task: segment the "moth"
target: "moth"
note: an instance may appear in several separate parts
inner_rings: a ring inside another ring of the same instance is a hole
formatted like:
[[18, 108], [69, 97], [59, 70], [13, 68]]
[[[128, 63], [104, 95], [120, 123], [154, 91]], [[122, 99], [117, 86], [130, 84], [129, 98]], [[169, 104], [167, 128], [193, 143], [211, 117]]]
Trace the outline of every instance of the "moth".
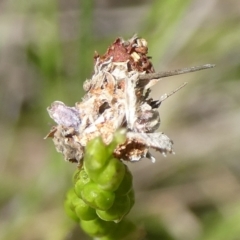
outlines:
[[126, 135], [126, 141], [118, 146], [113, 153], [114, 156], [122, 160], [131, 161], [138, 161], [143, 158], [149, 158], [153, 163], [155, 159], [149, 151], [151, 148], [161, 152], [164, 156], [168, 153], [173, 153], [173, 141], [165, 134], [157, 131], [160, 126], [160, 117], [158, 109], [163, 102], [187, 84], [185, 83], [170, 93], [166, 94], [155, 100], [150, 97], [151, 89], [161, 78], [215, 67], [212, 64], [157, 73], [155, 71], [148, 55], [147, 41], [135, 35], [126, 41], [122, 38], [117, 38], [110, 46], [105, 54], [101, 56], [95, 52], [94, 61], [95, 59], [94, 72], [91, 79], [86, 80], [83, 86], [86, 93], [80, 102], [78, 102], [72, 107], [66, 106], [63, 102], [57, 101], [53, 102], [47, 109], [50, 117], [54, 120], [57, 125], [53, 126], [47, 137], [51, 137], [58, 152], [62, 153], [66, 160], [80, 164], [84, 156], [85, 147], [89, 141], [96, 137], [101, 136], [106, 146], [112, 141], [114, 133], [119, 129], [125, 129]]

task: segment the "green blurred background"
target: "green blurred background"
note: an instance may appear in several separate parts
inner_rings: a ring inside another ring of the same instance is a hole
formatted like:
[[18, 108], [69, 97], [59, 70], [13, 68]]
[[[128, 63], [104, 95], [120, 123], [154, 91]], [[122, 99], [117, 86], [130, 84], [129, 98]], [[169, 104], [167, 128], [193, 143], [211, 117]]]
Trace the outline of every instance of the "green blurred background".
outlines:
[[83, 96], [82, 83], [86, 78], [90, 78], [93, 70], [93, 54], [96, 49], [101, 55], [116, 37], [121, 36], [127, 39], [135, 33], [147, 39], [149, 46], [149, 55], [153, 57], [153, 61], [156, 71], [168, 70], [214, 62], [217, 66], [213, 69], [164, 79], [154, 88], [152, 95], [156, 98], [174, 89], [186, 80], [190, 84], [162, 104], [160, 111], [162, 123], [160, 129], [174, 140], [174, 147], [176, 154], [165, 158], [159, 154], [155, 164], [147, 160], [128, 165], [133, 172], [136, 197], [136, 203], [129, 217], [147, 231], [144, 239], [153, 240], [240, 240], [240, 4], [239, 0], [144, 0], [127, 1], [109, 0], [67, 0], [37, 0], [33, 1], [21, 0], [1, 0], [0, 5], [0, 169], [0, 240], [65, 240], [89, 239], [65, 214], [63, 206], [66, 191], [72, 186], [71, 177], [77, 165], [65, 162], [62, 156], [56, 152], [51, 140], [42, 140], [53, 124], [45, 109], [55, 100], [60, 100], [71, 106]]

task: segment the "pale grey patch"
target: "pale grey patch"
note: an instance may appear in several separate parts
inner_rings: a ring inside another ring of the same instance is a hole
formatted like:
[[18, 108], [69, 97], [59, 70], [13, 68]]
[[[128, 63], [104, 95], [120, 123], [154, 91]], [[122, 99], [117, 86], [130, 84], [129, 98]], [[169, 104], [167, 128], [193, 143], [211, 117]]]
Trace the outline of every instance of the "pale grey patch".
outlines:
[[47, 108], [47, 110], [50, 116], [56, 123], [65, 127], [72, 127], [76, 130], [78, 129], [81, 123], [80, 114], [78, 110], [74, 107], [70, 107], [66, 106], [63, 102], [59, 101], [56, 101], [52, 103], [50, 107]]

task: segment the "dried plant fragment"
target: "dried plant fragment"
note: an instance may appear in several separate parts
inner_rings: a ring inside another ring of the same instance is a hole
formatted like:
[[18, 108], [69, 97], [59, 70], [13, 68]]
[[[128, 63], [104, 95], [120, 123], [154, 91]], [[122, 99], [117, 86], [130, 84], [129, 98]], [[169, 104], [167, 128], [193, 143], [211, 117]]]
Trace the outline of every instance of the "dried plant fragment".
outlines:
[[62, 153], [66, 160], [74, 162], [80, 163], [84, 155], [84, 151], [85, 147], [89, 141], [96, 137], [101, 136], [105, 144], [109, 144], [113, 138], [113, 134], [120, 128], [126, 128], [126, 141], [115, 149], [114, 154], [117, 158], [128, 161], [138, 161], [142, 158], [148, 158], [155, 162], [155, 158], [150, 154], [149, 149], [154, 149], [160, 152], [165, 156], [168, 153], [173, 153], [173, 141], [161, 132], [156, 132], [160, 125], [160, 118], [158, 109], [162, 102], [185, 85], [184, 84], [174, 91], [169, 94], [165, 94], [158, 100], [154, 100], [149, 97], [151, 87], [158, 82], [160, 77], [164, 77], [213, 67], [213, 65], [206, 65], [199, 67], [173, 71], [174, 72], [155, 73], [153, 66], [147, 55], [148, 50], [147, 45], [147, 41], [134, 35], [132, 38], [126, 41], [121, 38], [117, 38], [102, 57], [96, 52], [94, 58], [95, 60], [94, 73], [91, 79], [86, 80], [83, 87], [86, 93], [81, 102], [76, 103], [74, 107], [69, 107], [60, 101], [56, 101], [47, 109], [50, 116], [57, 124], [46, 137], [51, 137], [56, 147], [57, 151]]

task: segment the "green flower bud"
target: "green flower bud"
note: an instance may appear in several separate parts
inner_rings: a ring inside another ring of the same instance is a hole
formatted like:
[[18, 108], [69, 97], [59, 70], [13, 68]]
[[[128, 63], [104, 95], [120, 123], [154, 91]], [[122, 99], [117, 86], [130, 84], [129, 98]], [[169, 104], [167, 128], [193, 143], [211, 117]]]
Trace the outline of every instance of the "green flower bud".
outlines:
[[130, 205], [130, 200], [128, 196], [126, 195], [124, 196], [118, 197], [114, 202], [111, 208], [105, 211], [100, 210], [96, 210], [97, 215], [103, 220], [106, 221], [113, 221], [117, 223], [117, 222], [121, 221], [124, 216], [125, 216], [128, 211], [129, 213]]
[[132, 188], [132, 180], [133, 178], [131, 173], [126, 165], [125, 166], [125, 174], [121, 183], [115, 193], [116, 193], [117, 196], [120, 196], [128, 194]]
[[74, 191], [74, 189], [70, 189], [67, 193], [66, 198], [64, 205], [65, 211], [69, 217], [75, 221], [79, 221], [79, 219], [75, 212], [73, 202], [74, 201], [78, 198], [77, 197]]
[[87, 220], [85, 221], [92, 220], [93, 220], [97, 218], [97, 217], [95, 209], [92, 208], [81, 199], [80, 198], [77, 206], [76, 204], [75, 211], [77, 216], [82, 220]]
[[66, 197], [66, 199], [71, 201], [72, 199], [76, 197], [76, 194], [73, 188], [72, 188], [67, 192]]
[[76, 206], [78, 206], [80, 203], [81, 199], [76, 195], [77, 196], [73, 198], [71, 202], [72, 204], [72, 210], [76, 211], [75, 210]]
[[109, 234], [114, 231], [114, 230], [116, 226], [117, 225], [112, 222], [107, 222], [102, 220], [98, 218], [96, 218], [96, 219], [88, 221], [81, 220], [80, 223], [80, 225], [84, 231], [88, 234], [93, 237], [100, 237], [105, 236]]
[[105, 168], [95, 179], [93, 177], [93, 182], [94, 180], [98, 184], [101, 189], [112, 191], [116, 191], [121, 183], [125, 174], [125, 165], [119, 160], [115, 158], [112, 158], [109, 162], [107, 166]]
[[90, 182], [84, 186], [82, 191], [81, 194], [83, 200], [92, 207], [98, 209], [102, 210], [106, 210], [110, 208], [112, 205], [114, 201], [115, 197], [115, 193], [113, 192], [107, 191], [100, 189], [98, 185], [96, 183]]
[[89, 175], [94, 172], [98, 172], [101, 171], [108, 162], [111, 155], [108, 151], [106, 146], [100, 137], [99, 137], [92, 140], [88, 143], [86, 147], [84, 161], [84, 165], [85, 169]]
[[65, 211], [68, 217], [77, 222], [79, 222], [79, 218], [76, 214], [74, 210], [72, 210], [72, 204], [70, 200], [66, 200], [64, 204]]
[[84, 169], [82, 169], [79, 174], [78, 176], [78, 180], [76, 181], [74, 189], [76, 194], [77, 194], [78, 197], [81, 197], [81, 192], [84, 186], [89, 182], [90, 182], [90, 179], [88, 175]]
[[70, 189], [67, 194], [66, 201], [67, 203], [68, 201], [69, 206], [73, 212], [74, 210], [75, 212], [75, 206], [77, 203], [79, 199], [79, 198], [76, 194], [74, 190], [75, 189]]

